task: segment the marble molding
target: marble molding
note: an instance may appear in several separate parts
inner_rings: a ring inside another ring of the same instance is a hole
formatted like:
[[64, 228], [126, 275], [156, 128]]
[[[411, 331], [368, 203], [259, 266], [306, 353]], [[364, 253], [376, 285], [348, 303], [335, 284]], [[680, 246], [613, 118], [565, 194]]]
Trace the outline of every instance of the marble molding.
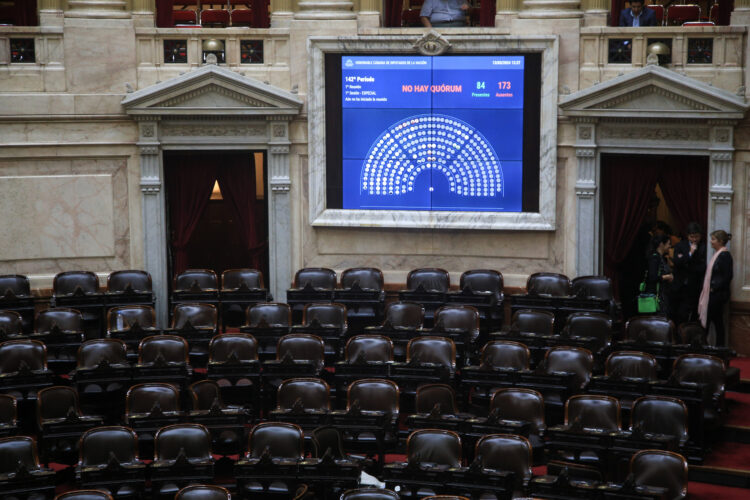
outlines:
[[470, 53], [475, 54], [492, 54], [533, 52], [542, 53], [542, 73], [540, 149], [540, 193], [538, 213], [462, 212], [346, 210], [326, 209], [325, 88], [323, 61], [327, 52], [366, 53], [416, 54], [415, 45], [420, 37], [416, 35], [367, 36], [334, 38], [313, 36], [308, 39], [308, 51], [310, 58], [308, 69], [308, 90], [309, 180], [309, 222], [315, 226], [417, 228], [448, 229], [479, 229], [554, 230], [556, 221], [557, 89], [558, 43], [556, 36], [506, 36], [458, 34], [450, 36], [443, 34], [451, 45], [450, 54]]

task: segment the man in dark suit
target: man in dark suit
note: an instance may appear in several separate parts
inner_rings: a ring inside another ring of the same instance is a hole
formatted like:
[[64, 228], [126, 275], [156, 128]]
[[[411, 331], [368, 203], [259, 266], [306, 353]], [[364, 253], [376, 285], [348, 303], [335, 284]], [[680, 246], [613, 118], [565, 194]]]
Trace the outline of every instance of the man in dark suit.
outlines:
[[675, 279], [672, 284], [672, 319], [678, 324], [690, 320], [696, 320], [698, 301], [703, 284], [704, 275], [706, 271], [706, 242], [702, 240], [702, 227], [697, 222], [690, 222], [686, 229], [687, 237], [675, 245], [673, 254], [674, 274]]
[[630, 26], [634, 27], [655, 26], [657, 25], [656, 16], [652, 10], [644, 7], [644, 3], [643, 0], [630, 0], [630, 8], [622, 10], [620, 14], [619, 23], [620, 26]]

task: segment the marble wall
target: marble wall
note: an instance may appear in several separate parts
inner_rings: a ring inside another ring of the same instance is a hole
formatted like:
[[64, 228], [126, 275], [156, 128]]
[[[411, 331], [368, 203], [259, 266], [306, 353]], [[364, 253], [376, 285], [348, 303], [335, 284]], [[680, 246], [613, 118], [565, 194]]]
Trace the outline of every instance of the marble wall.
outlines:
[[6, 260], [75, 258], [109, 256], [114, 254], [114, 229], [113, 174], [76, 174], [70, 175], [44, 175], [0, 176], [0, 212], [5, 215], [0, 223], [0, 233], [4, 235], [0, 243], [0, 252]]
[[4, 236], [0, 241], [0, 274], [29, 274], [39, 286], [45, 287], [51, 285], [51, 277], [63, 270], [82, 269], [103, 273], [135, 266], [139, 260], [131, 247], [131, 229], [141, 229], [132, 227], [130, 189], [128, 178], [128, 157], [95, 157], [79, 155], [71, 158], [50, 158], [0, 159], [0, 210], [5, 215], [0, 221], [0, 230]]

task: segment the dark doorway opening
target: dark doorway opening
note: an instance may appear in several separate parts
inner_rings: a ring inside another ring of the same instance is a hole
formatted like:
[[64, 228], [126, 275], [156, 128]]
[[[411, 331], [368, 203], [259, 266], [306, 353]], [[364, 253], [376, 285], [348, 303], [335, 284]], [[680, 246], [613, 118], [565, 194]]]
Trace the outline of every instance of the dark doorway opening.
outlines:
[[645, 272], [648, 248], [652, 234], [659, 221], [665, 224], [671, 233], [673, 244], [685, 237], [685, 230], [688, 223], [694, 221], [702, 225], [705, 240], [708, 214], [708, 182], [709, 158], [705, 156], [651, 155], [614, 155], [604, 154], [601, 158], [601, 194], [603, 273], [612, 279], [615, 292], [622, 304], [624, 317], [628, 318], [636, 313], [636, 297]]
[[266, 154], [261, 151], [222, 152], [212, 151], [192, 151], [188, 152], [165, 152], [164, 159], [168, 224], [170, 277], [190, 268], [212, 269], [219, 275], [227, 269], [242, 268], [253, 268], [262, 270], [266, 287], [269, 279], [267, 197], [265, 191], [266, 181]]

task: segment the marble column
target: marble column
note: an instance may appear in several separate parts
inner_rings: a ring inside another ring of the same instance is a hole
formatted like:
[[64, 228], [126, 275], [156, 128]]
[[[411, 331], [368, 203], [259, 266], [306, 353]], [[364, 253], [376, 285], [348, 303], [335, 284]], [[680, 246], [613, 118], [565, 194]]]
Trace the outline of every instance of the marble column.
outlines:
[[518, 16], [522, 18], [542, 19], [579, 18], [583, 16], [583, 12], [580, 9], [581, 0], [522, 0], [523, 8]]
[[40, 26], [61, 26], [63, 23], [63, 0], [38, 0], [39, 20]]
[[583, 120], [576, 124], [576, 149], [577, 171], [575, 188], [576, 198], [577, 223], [576, 228], [576, 276], [582, 276], [599, 274], [599, 252], [597, 235], [599, 234], [598, 187], [598, 154], [596, 149], [595, 130], [595, 124], [593, 120]]
[[161, 150], [158, 135], [158, 118], [144, 117], [138, 119], [139, 133], [139, 141], [137, 142], [140, 152], [141, 173], [140, 184], [142, 195], [142, 212], [144, 232], [143, 248], [144, 254], [145, 270], [151, 274], [156, 303], [157, 320], [159, 327], [164, 328], [168, 327], [168, 278], [166, 220], [166, 209], [163, 185], [163, 165], [161, 159]]
[[269, 271], [270, 275], [269, 288], [276, 301], [284, 302], [286, 298], [286, 290], [290, 287], [292, 279], [291, 248], [291, 208], [290, 191], [291, 187], [290, 172], [290, 154], [289, 125], [286, 117], [269, 117], [270, 125], [270, 139], [268, 147], [268, 185], [266, 191], [270, 197], [268, 211]]
[[7, 66], [10, 62], [10, 51], [9, 38], [6, 36], [0, 36], [0, 66]]
[[371, 27], [376, 28], [381, 26], [381, 10], [382, 2], [379, 0], [360, 0], [357, 14], [358, 24], [359, 27]]
[[734, 4], [734, 8], [731, 14], [730, 23], [732, 25], [750, 25], [750, 0], [735, 0]]
[[609, 21], [609, 15], [610, 3], [606, 0], [582, 0], [582, 7], [584, 11], [584, 26], [607, 26]]
[[65, 17], [94, 18], [130, 18], [131, 14], [128, 10], [128, 0], [67, 0], [68, 7], [65, 13]]
[[[711, 128], [711, 135], [709, 177], [709, 192], [710, 196], [707, 235], [716, 230], [732, 232], [733, 164], [734, 157], [733, 136], [734, 121], [726, 120], [708, 121]], [[724, 314], [725, 325], [729, 325], [728, 307], [725, 307]], [[725, 342], [731, 342], [733, 336], [730, 330], [726, 336]], [[707, 257], [714, 255], [709, 243]], [[710, 339], [715, 339], [715, 333], [710, 333]], [[742, 244], [738, 237], [738, 243]]]
[[134, 25], [137, 27], [155, 27], [155, 17], [156, 9], [155, 0], [132, 0], [132, 14], [134, 21]]
[[505, 26], [509, 26], [513, 19], [517, 17], [520, 3], [520, 0], [496, 0], [496, 14], [495, 25], [496, 27]]
[[151, 12], [151, 13], [155, 12], [155, 0], [132, 0], [133, 4], [133, 11], [136, 12]]
[[294, 15], [294, 5], [293, 0], [270, 0], [271, 19], [270, 19], [271, 27], [287, 27]]
[[298, 4], [298, 10], [294, 15], [294, 19], [307, 20], [347, 20], [356, 19], [356, 15], [353, 9], [353, 2], [346, 0], [301, 0]]
[[733, 123], [728, 121], [709, 122], [711, 126], [711, 136], [709, 177], [709, 190], [710, 198], [708, 220], [708, 232], [721, 229], [731, 233], [731, 207], [733, 195], [732, 181], [733, 177]]
[[[735, 0], [734, 4], [734, 8], [731, 14], [730, 21], [730, 25], [743, 26], [750, 26], [750, 0]], [[744, 66], [745, 82], [748, 82], [750, 77], [750, 37], [745, 37]], [[750, 97], [750, 87], [746, 84], [745, 98]]]

